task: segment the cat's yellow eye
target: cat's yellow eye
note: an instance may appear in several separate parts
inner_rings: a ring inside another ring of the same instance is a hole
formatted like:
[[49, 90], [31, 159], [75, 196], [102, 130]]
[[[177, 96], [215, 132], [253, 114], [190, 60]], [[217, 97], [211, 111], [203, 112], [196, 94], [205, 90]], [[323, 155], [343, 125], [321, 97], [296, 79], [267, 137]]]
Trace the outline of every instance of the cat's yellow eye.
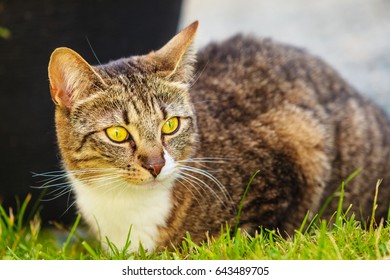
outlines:
[[129, 139], [129, 135], [128, 131], [124, 128], [120, 126], [112, 126], [114, 127], [107, 128], [105, 131], [108, 138], [113, 141], [119, 143], [121, 143]]
[[170, 135], [176, 133], [179, 128], [180, 124], [180, 121], [178, 117], [174, 117], [167, 120], [162, 127], [162, 134], [166, 135]]

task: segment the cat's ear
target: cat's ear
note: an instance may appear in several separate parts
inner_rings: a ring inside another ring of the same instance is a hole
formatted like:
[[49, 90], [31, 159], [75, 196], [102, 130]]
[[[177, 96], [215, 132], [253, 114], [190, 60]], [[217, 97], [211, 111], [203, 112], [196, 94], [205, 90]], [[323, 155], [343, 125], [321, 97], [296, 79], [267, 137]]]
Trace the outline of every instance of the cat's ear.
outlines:
[[95, 70], [77, 53], [71, 49], [62, 47], [54, 50], [50, 58], [48, 69], [50, 84], [50, 89], [53, 102], [58, 106], [70, 108], [75, 100], [85, 97], [88, 95], [90, 89], [94, 86], [104, 84], [104, 82]]
[[190, 50], [190, 46], [196, 34], [198, 26], [198, 21], [196, 21], [184, 29], [170, 40], [167, 44], [157, 51], [151, 54], [157, 64], [157, 75], [164, 77], [171, 77], [173, 76], [179, 79], [186, 81], [191, 78], [192, 74], [193, 66], [195, 60], [195, 56], [194, 51]]

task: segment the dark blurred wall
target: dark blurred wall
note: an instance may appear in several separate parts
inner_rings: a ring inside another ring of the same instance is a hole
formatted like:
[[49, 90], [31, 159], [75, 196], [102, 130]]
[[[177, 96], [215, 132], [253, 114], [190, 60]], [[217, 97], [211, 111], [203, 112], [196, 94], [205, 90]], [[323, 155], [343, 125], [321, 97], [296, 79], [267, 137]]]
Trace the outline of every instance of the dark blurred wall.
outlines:
[[[178, 22], [181, 5], [181, 0], [153, 1], [149, 0], [87, 1], [63, 0], [59, 1], [39, 0], [30, 1], [22, 0], [0, 0], [0, 27], [6, 27], [12, 33], [8, 39], [0, 38], [0, 200], [5, 208], [13, 204], [17, 195], [22, 201], [28, 192], [32, 192], [35, 199], [40, 193], [29, 186], [40, 186], [39, 178], [33, 178], [31, 172], [46, 172], [60, 169], [58, 150], [56, 145], [54, 125], [54, 106], [50, 97], [47, 73], [47, 66], [51, 52], [57, 47], [66, 46], [72, 48], [80, 54], [91, 64], [97, 64], [87, 40], [89, 40], [100, 61], [104, 62], [133, 54], [142, 54], [160, 47], [175, 34]], [[62, 216], [67, 207], [67, 197], [65, 196], [50, 202], [43, 202], [41, 214], [44, 220], [69, 219], [72, 213]]]

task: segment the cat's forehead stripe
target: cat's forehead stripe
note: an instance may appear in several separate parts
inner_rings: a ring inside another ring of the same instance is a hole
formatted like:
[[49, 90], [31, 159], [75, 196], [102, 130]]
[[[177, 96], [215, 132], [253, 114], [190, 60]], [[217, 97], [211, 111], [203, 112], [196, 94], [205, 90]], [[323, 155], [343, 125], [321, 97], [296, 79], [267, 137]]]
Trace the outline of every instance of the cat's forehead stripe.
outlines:
[[161, 100], [157, 100], [159, 101], [158, 104], [159, 108], [161, 111], [163, 115], [163, 119], [167, 119], [167, 114], [166, 105], [164, 104], [163, 103]]
[[125, 124], [128, 125], [129, 125], [130, 121], [129, 120], [128, 110], [124, 109], [122, 113], [122, 116]]
[[136, 115], [140, 115], [141, 114], [141, 110], [142, 109], [138, 108], [138, 104], [139, 104], [137, 96], [133, 94], [130, 94], [130, 100], [128, 106], [129, 106], [133, 109], [134, 109]]
[[153, 95], [149, 94], [137, 94], [130, 92], [127, 93], [127, 97], [123, 101], [124, 103], [120, 112], [117, 113], [121, 114], [121, 118], [126, 125], [133, 123], [141, 123], [149, 120], [150, 119], [155, 119], [161, 121], [166, 118], [166, 112], [163, 108], [164, 105], [160, 105], [162, 101], [157, 98]]

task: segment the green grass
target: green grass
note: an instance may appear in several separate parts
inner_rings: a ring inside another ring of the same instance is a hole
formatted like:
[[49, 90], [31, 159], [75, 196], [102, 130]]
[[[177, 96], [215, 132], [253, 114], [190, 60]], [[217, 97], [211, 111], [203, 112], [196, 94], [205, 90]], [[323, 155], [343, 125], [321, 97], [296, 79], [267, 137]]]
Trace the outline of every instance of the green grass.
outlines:
[[[141, 249], [139, 253], [128, 253], [124, 250], [119, 250], [111, 243], [111, 252], [105, 253], [96, 241], [85, 239], [79, 216], [75, 219], [74, 223], [69, 229], [59, 223], [48, 229], [42, 229], [40, 219], [38, 214], [28, 217], [26, 213], [26, 209], [31, 200], [31, 196], [27, 196], [23, 203], [18, 206], [16, 210], [0, 208], [0, 259], [26, 259], [30, 260], [43, 259], [56, 259], [61, 260], [74, 259], [78, 260], [89, 259], [95, 260], [108, 259], [166, 259], [171, 260], [230, 259], [306, 260], [343, 259], [353, 260], [360, 259], [367, 260], [390, 259], [390, 230], [389, 219], [378, 223], [373, 222], [366, 226], [357, 221], [353, 215], [346, 215], [339, 207], [332, 218], [328, 220], [315, 219], [310, 222], [305, 218], [300, 229], [291, 237], [283, 237], [276, 232], [263, 229], [255, 236], [249, 236], [238, 228], [232, 231], [227, 227], [221, 227], [221, 235], [217, 238], [207, 237], [203, 244], [194, 244], [189, 234], [178, 248], [147, 252]], [[235, 232], [234, 237], [229, 232]], [[341, 194], [340, 205], [342, 201]]]

